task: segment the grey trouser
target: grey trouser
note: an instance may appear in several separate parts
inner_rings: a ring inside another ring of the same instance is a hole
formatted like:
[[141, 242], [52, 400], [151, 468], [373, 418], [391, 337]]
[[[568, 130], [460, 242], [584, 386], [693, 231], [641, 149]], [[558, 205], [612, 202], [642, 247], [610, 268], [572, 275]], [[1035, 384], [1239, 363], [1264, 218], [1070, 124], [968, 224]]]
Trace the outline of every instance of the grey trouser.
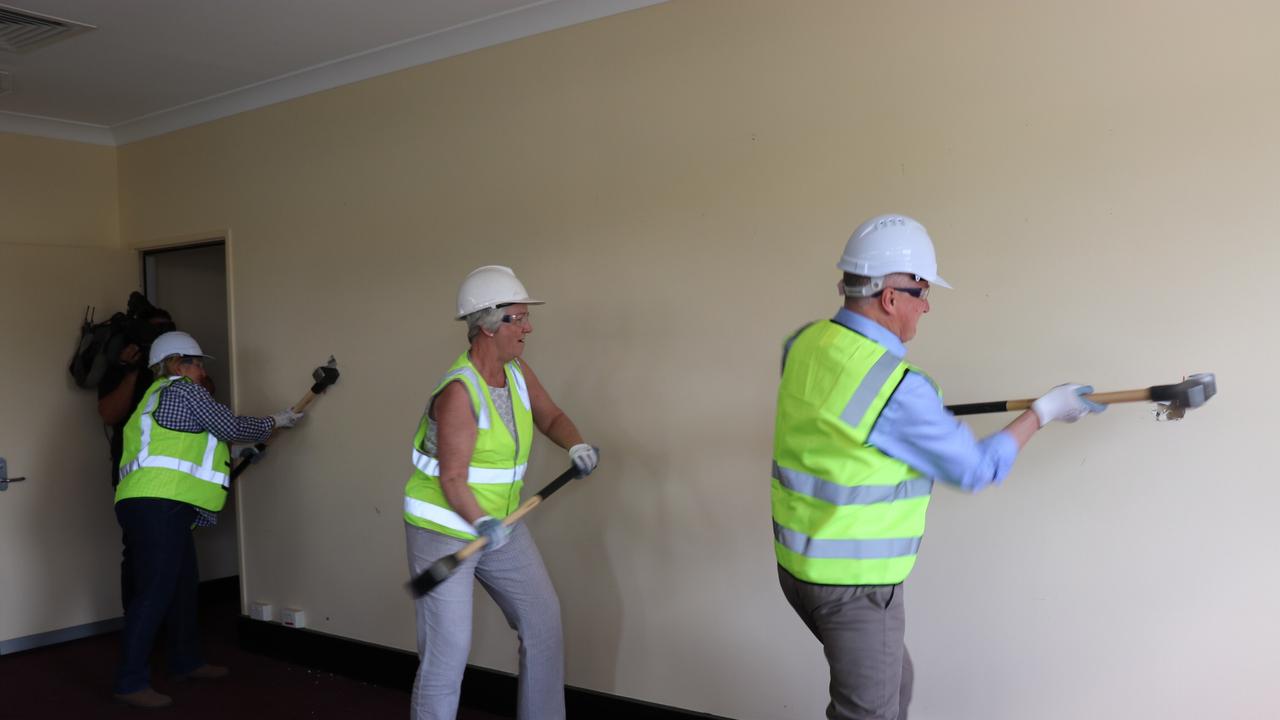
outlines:
[[913, 682], [913, 667], [904, 643], [905, 619], [901, 584], [888, 586], [838, 586], [813, 584], [801, 581], [779, 566], [778, 571], [780, 584], [787, 599], [799, 616], [822, 644], [830, 670], [830, 701], [826, 715], [829, 720], [907, 720]]
[[[449, 578], [416, 602], [417, 646], [420, 662], [412, 697], [411, 716], [417, 720], [454, 720], [458, 709], [461, 684], [470, 649], [472, 624], [473, 577], [477, 579], [498, 605], [519, 638], [519, 666], [518, 719], [523, 720], [563, 720], [565, 716], [564, 689], [564, 656], [559, 601], [532, 537], [524, 523], [517, 523], [512, 529], [509, 541], [496, 550], [483, 550], [464, 561]], [[460, 550], [467, 542], [405, 523], [409, 566], [414, 577], [440, 558]]]

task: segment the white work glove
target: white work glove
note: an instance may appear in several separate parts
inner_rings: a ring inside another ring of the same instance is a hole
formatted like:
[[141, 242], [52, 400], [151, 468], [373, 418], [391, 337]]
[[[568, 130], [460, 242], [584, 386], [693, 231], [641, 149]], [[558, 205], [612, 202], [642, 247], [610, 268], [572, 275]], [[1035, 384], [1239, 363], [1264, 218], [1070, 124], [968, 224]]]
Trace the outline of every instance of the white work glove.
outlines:
[[299, 412], [295, 412], [292, 408], [288, 408], [272, 415], [275, 429], [286, 428], [291, 428], [295, 426], [299, 420], [303, 418], [304, 414]]
[[568, 450], [572, 461], [584, 477], [589, 474], [597, 467], [599, 460], [599, 456], [597, 450], [593, 447], [585, 443], [580, 443], [573, 446]]
[[497, 549], [507, 542], [510, 532], [510, 528], [503, 524], [501, 520], [485, 515], [478, 519], [474, 525], [477, 535], [489, 539], [485, 549]]
[[1033, 402], [1031, 409], [1038, 416], [1040, 428], [1055, 420], [1071, 423], [1090, 413], [1099, 413], [1105, 410], [1107, 406], [1088, 400], [1082, 396], [1093, 392], [1093, 386], [1067, 383], [1057, 386]]

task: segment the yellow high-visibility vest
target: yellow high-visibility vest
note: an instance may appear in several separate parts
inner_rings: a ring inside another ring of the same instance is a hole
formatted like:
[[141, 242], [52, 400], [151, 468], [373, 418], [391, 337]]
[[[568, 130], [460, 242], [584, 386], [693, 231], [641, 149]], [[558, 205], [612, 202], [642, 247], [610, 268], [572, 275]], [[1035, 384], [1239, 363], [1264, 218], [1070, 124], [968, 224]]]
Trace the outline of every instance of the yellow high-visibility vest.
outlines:
[[120, 481], [116, 489], [115, 501], [143, 497], [170, 499], [187, 503], [214, 512], [221, 510], [225, 503], [230, 482], [230, 447], [209, 432], [184, 432], [167, 429], [155, 421], [153, 414], [158, 406], [163, 390], [175, 382], [192, 382], [187, 377], [171, 376], [158, 379], [149, 387], [124, 429]]
[[[504, 369], [511, 398], [517, 437], [513, 438], [498, 414], [487, 385], [465, 351], [451, 367], [432, 393], [433, 399], [449, 382], [462, 382], [470, 397], [477, 421], [477, 437], [468, 472], [468, 484], [482, 510], [491, 517], [504, 518], [519, 505], [521, 488], [532, 442], [533, 420], [527, 385], [518, 359], [508, 362]], [[475, 539], [475, 529], [449, 506], [440, 484], [438, 459], [428, 454], [424, 445], [430, 421], [428, 411], [424, 411], [414, 438], [412, 457], [414, 469], [405, 489], [404, 516], [408, 523], [465, 540]]]
[[879, 344], [833, 321], [818, 321], [801, 330], [788, 343], [777, 402], [772, 475], [772, 511], [777, 563], [797, 578], [810, 583], [835, 585], [887, 585], [902, 582], [912, 570], [925, 527], [925, 517], [934, 482], [898, 459], [890, 457], [866, 442], [876, 421], [907, 370], [917, 370]]

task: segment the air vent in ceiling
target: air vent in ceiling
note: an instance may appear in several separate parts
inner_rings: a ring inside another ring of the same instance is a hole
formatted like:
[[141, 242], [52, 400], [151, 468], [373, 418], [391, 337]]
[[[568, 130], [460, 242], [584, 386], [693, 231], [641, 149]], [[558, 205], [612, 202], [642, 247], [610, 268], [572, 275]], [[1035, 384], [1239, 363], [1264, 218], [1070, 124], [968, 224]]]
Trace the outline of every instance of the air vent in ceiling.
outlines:
[[13, 81], [12, 74], [6, 70], [0, 69], [0, 97], [13, 91]]
[[96, 28], [94, 26], [31, 12], [0, 4], [0, 51], [15, 52], [25, 52]]

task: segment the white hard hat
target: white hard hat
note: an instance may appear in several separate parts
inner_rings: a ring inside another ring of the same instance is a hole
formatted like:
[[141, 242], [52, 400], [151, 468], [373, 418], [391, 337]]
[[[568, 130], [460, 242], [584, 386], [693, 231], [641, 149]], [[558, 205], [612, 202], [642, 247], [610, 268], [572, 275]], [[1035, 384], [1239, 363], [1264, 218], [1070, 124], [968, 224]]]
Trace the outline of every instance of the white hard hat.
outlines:
[[206, 355], [192, 336], [187, 333], [179, 331], [172, 331], [159, 335], [151, 346], [148, 365], [154, 365], [171, 356], [195, 356], [215, 359], [210, 356]]
[[[838, 265], [842, 271], [865, 277], [880, 278], [892, 273], [907, 273], [947, 289], [952, 287], [938, 275], [936, 258], [932, 242], [925, 228], [917, 221], [904, 215], [887, 214], [874, 217], [861, 224], [850, 236]], [[883, 283], [874, 283], [864, 287], [865, 294], [872, 294], [883, 287]], [[849, 287], [846, 292], [855, 290]]]
[[514, 304], [536, 305], [545, 303], [529, 297], [526, 289], [509, 267], [494, 265], [478, 267], [466, 276], [459, 289], [457, 301], [457, 319], [461, 319], [474, 312], [503, 305]]

